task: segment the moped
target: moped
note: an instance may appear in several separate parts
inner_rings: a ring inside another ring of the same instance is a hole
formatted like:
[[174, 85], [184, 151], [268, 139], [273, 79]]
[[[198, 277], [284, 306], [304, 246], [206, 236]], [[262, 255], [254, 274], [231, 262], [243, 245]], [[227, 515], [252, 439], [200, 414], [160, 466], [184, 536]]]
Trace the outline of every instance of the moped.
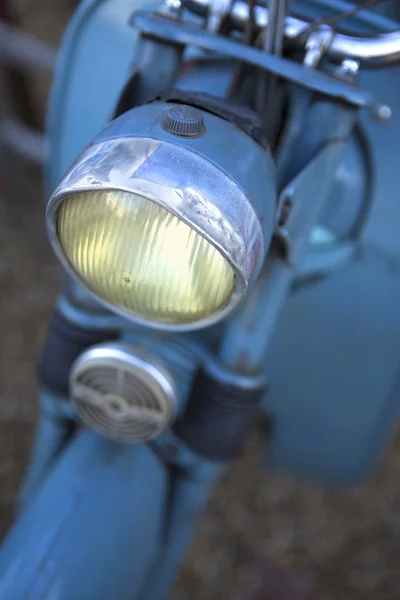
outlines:
[[378, 13], [378, 1], [355, 5], [339, 0], [185, 0], [84, 0], [77, 8], [61, 44], [49, 107], [46, 170], [48, 236], [65, 274], [38, 366], [40, 417], [15, 520], [0, 549], [0, 600], [160, 600], [167, 598], [199, 518], [219, 478], [244, 447], [258, 415], [266, 422], [264, 468], [284, 470], [334, 486], [353, 485], [372, 472], [397, 423], [400, 404], [400, 238], [399, 231], [400, 35], [397, 5]]

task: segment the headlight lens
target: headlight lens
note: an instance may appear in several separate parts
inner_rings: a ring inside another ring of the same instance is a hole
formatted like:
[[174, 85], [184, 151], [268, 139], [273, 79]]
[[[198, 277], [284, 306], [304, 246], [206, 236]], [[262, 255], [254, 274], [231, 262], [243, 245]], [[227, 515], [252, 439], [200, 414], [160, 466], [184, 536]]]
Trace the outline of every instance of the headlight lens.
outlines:
[[65, 198], [57, 210], [56, 225], [61, 246], [66, 257], [85, 284], [109, 303], [153, 321], [174, 324], [195, 322], [218, 311], [229, 301], [235, 286], [235, 277], [231, 266], [217, 249], [193, 229], [166, 209], [139, 195], [116, 190], [78, 193]]

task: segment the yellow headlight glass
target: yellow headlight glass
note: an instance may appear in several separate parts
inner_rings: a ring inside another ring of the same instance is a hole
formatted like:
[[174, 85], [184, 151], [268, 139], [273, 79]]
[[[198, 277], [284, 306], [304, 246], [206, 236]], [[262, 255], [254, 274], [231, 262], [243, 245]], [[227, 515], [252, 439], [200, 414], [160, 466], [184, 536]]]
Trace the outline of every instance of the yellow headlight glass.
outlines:
[[57, 210], [57, 230], [62, 249], [73, 268], [90, 289], [113, 305], [124, 308], [149, 320], [174, 324], [196, 322], [216, 312], [226, 304], [233, 292], [235, 283], [234, 271], [217, 249], [189, 226], [167, 210], [139, 195], [118, 191], [102, 191], [77, 194], [66, 198]]

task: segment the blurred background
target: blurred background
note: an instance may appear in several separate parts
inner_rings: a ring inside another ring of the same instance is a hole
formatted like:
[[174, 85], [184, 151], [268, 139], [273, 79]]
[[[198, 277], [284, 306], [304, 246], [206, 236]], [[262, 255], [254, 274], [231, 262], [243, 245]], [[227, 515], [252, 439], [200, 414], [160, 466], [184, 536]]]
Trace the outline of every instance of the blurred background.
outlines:
[[[372, 478], [363, 485], [350, 491], [334, 491], [280, 474], [262, 472], [261, 459], [263, 450], [261, 431], [256, 429], [244, 456], [233, 466], [218, 487], [202, 521], [171, 597], [176, 600], [243, 600], [250, 597], [248, 591], [269, 562], [300, 575], [315, 586], [315, 598], [321, 600], [396, 599], [400, 598], [400, 435], [396, 435], [384, 460]], [[30, 445], [32, 431], [38, 409], [35, 387], [35, 366], [49, 315], [53, 308], [60, 281], [59, 269], [48, 245], [44, 225], [44, 197], [40, 169], [10, 145], [2, 145], [0, 167], [0, 480], [0, 538], [12, 520], [14, 503]], [[14, 24], [56, 49], [66, 22], [77, 3], [72, 0], [12, 0], [7, 4], [0, 0], [0, 14]], [[32, 132], [32, 147], [42, 149], [35, 144], [35, 131], [43, 126], [46, 103], [51, 77], [47, 71], [23, 76], [17, 70], [6, 74], [14, 96], [18, 99], [18, 111]], [[0, 29], [0, 49], [6, 44], [6, 32]], [[47, 58], [51, 63], [51, 49]]]

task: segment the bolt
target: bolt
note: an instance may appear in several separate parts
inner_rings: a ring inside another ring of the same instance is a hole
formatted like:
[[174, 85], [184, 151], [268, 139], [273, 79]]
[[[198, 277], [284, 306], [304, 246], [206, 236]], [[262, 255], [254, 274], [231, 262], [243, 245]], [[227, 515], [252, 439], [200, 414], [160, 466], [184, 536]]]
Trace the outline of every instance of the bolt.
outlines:
[[374, 107], [374, 111], [373, 113], [376, 119], [380, 121], [386, 121], [390, 119], [392, 115], [392, 111], [390, 107], [387, 105], [383, 104], [379, 104]]
[[180, 20], [182, 9], [182, 4], [181, 0], [164, 0], [157, 13], [165, 17], [176, 20]]
[[321, 25], [317, 30], [312, 31], [306, 43], [306, 53], [304, 59], [304, 65], [313, 68], [317, 67], [321, 59], [329, 48], [332, 42], [334, 36], [334, 32], [332, 28], [326, 25]]
[[340, 78], [348, 81], [353, 82], [357, 81], [359, 73], [360, 65], [358, 62], [352, 59], [344, 59], [336, 71], [336, 73]]

